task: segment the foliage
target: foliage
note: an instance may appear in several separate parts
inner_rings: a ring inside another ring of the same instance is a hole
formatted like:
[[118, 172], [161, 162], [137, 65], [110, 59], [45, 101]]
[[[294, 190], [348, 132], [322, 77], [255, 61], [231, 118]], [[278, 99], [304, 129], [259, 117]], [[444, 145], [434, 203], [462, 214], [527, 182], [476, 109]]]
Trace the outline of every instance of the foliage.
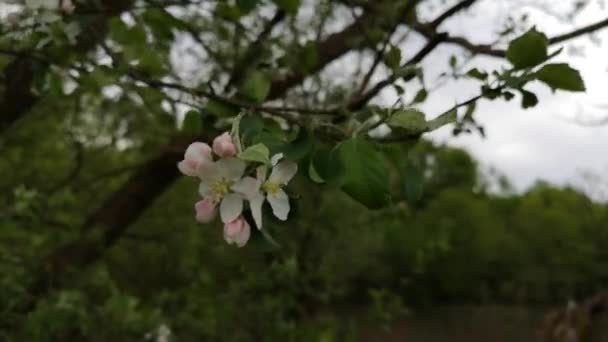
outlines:
[[[556, 41], [533, 27], [523, 33], [514, 26], [499, 36], [507, 50], [459, 39], [439, 30], [445, 20], [474, 5], [475, 1], [346, 1], [250, 0], [204, 1], [103, 0], [67, 2], [63, 1], [21, 1], [15, 14], [0, 24], [0, 174], [0, 339], [9, 341], [88, 340], [92, 341], [158, 339], [168, 334], [184, 341], [319, 340], [354, 340], [358, 327], [371, 323], [385, 323], [417, 305], [463, 301], [550, 303], [606, 284], [606, 209], [573, 190], [540, 186], [521, 196], [503, 196], [488, 193], [475, 163], [465, 151], [432, 145], [420, 139], [423, 134], [448, 126], [457, 134], [484, 130], [475, 120], [477, 100], [511, 100], [519, 93], [524, 110], [540, 102], [528, 84], [538, 81], [557, 91], [584, 91], [582, 76], [568, 64], [550, 62], [561, 50], [551, 48]], [[192, 141], [207, 141], [232, 128], [240, 159], [268, 165], [277, 153], [298, 164], [298, 176], [287, 188], [292, 209], [288, 222], [277, 221], [264, 205], [264, 231], [255, 230], [247, 248], [238, 249], [220, 244], [220, 227], [196, 225], [193, 215], [197, 184], [191, 179], [179, 179], [176, 165]], [[479, 93], [436, 114], [419, 110], [432, 91], [421, 61], [443, 43], [459, 44], [470, 53], [505, 58], [509, 63], [492, 70], [462, 69], [462, 56], [451, 56], [444, 67], [453, 82], [465, 78], [477, 85]], [[427, 40], [416, 52], [403, 47], [395, 36], [404, 25]], [[379, 95], [391, 86], [400, 97], [388, 107]], [[339, 78], [330, 72], [332, 61], [345, 67]], [[356, 69], [344, 62], [350, 56], [361, 57]], [[574, 31], [573, 38], [591, 30]]]

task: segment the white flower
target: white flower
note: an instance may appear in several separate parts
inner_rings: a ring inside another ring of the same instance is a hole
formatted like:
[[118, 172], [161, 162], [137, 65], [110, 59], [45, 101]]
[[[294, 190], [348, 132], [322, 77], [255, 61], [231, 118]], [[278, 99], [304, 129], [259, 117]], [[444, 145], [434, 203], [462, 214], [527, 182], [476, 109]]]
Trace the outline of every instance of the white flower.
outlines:
[[222, 222], [227, 223], [233, 221], [240, 216], [243, 208], [243, 198], [241, 194], [230, 192], [232, 186], [241, 180], [246, 167], [246, 163], [236, 158], [225, 158], [213, 163], [205, 169], [205, 173], [200, 176], [202, 180], [199, 187], [199, 192], [204, 199], [211, 201], [215, 204], [220, 203], [220, 215]]
[[282, 157], [281, 153], [272, 157], [272, 161], [273, 167], [270, 176], [266, 179], [267, 168], [264, 166], [257, 168], [257, 179], [252, 177], [246, 177], [237, 182], [232, 186], [232, 190], [243, 195], [250, 203], [250, 208], [255, 222], [258, 229], [262, 229], [262, 206], [265, 198], [270, 204], [274, 215], [279, 219], [285, 221], [290, 210], [289, 198], [282, 188], [292, 179], [297, 172], [297, 163], [290, 161], [285, 161], [278, 162]]

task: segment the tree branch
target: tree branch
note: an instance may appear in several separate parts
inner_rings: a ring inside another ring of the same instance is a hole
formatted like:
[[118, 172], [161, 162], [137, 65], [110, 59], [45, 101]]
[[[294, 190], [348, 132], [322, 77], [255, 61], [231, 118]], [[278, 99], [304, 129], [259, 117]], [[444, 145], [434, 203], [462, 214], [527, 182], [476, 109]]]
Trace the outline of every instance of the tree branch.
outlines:
[[[478, 0], [463, 0], [458, 3], [441, 14], [435, 19], [428, 24], [424, 24], [427, 29], [435, 32], [433, 35], [429, 36], [429, 40], [425, 46], [413, 57], [403, 66], [415, 65], [420, 62], [437, 47], [440, 43], [445, 42], [449, 35], [445, 33], [436, 33], [434, 30], [446, 20], [459, 12], [468, 8]], [[351, 110], [358, 110], [362, 108], [372, 99], [379, 94], [381, 90], [395, 82], [399, 77], [393, 73], [385, 79], [379, 82], [368, 92], [351, 102], [348, 107]]]
[[430, 23], [428, 25], [433, 31], [446, 20], [459, 12], [468, 8], [478, 0], [463, 0], [458, 3], [444, 12], [440, 15], [434, 20]]
[[[382, 21], [385, 14], [378, 10], [373, 6], [368, 6], [363, 14], [358, 17], [354, 22], [341, 31], [333, 34], [317, 44], [316, 48], [317, 54], [316, 64], [306, 71], [295, 71], [282, 77], [275, 79], [271, 87], [268, 99], [271, 100], [281, 97], [285, 90], [299, 84], [308, 76], [318, 72], [331, 62], [337, 59], [349, 51], [359, 49], [369, 45], [369, 42], [364, 39], [360, 39], [361, 31], [367, 28], [385, 25]], [[396, 18], [401, 21], [410, 11], [414, 10], [416, 6], [421, 0], [414, 0], [407, 3]]]
[[557, 44], [569, 40], [579, 37], [583, 35], [592, 33], [605, 28], [608, 27], [608, 18], [600, 21], [596, 23], [585, 26], [567, 33], [556, 36], [549, 39], [550, 44]]
[[376, 52], [376, 54], [371, 66], [367, 72], [364, 76], [362, 81], [358, 89], [355, 93], [358, 97], [364, 92], [368, 85], [376, 69], [382, 60], [392, 37], [398, 26], [399, 25], [394, 25], [390, 32], [386, 36], [385, 40], [380, 48]]
[[[4, 68], [4, 91], [0, 96], [0, 133], [4, 131], [25, 114], [34, 106], [39, 97], [33, 93], [32, 88], [34, 80], [34, 74], [43, 72], [40, 68], [45, 69], [50, 65], [31, 55], [27, 56], [23, 56], [18, 56], [8, 65]], [[107, 23], [108, 19], [121, 13], [132, 5], [133, 0], [100, 0], [99, 7], [104, 12], [87, 19], [86, 29], [77, 37], [76, 51], [83, 53], [90, 50], [97, 45], [98, 39], [104, 36], [107, 30]], [[76, 12], [89, 10], [84, 7], [79, 7]], [[39, 55], [45, 56], [44, 50]], [[90, 32], [95, 32], [94, 36]]]
[[224, 91], [228, 91], [233, 86], [240, 83], [246, 73], [248, 68], [256, 66], [252, 62], [260, 52], [262, 46], [272, 32], [275, 26], [281, 22], [285, 17], [286, 14], [284, 10], [278, 9], [273, 17], [265, 24], [264, 28], [255, 41], [251, 44], [243, 55], [235, 65], [235, 67], [230, 76], [229, 80], [224, 89]]
[[[506, 50], [498, 49], [486, 44], [476, 44], [463, 37], [449, 35], [445, 38], [445, 42], [460, 46], [475, 54], [479, 54], [502, 58], [506, 57]], [[558, 44], [588, 34], [601, 30], [608, 27], [608, 18], [597, 22], [574, 30], [570, 32], [549, 38], [549, 43], [552, 45]], [[439, 34], [432, 25], [417, 23], [411, 26], [416, 31], [429, 39], [438, 34]]]
[[[380, 93], [383, 89], [392, 84], [400, 77], [397, 74], [393, 73], [388, 77], [374, 85], [375, 86], [362, 96], [350, 102], [347, 108], [352, 111], [356, 111], [361, 109], [370, 101]], [[431, 40], [413, 57], [403, 65], [403, 67], [417, 64], [421, 61], [439, 45], [444, 40], [445, 36], [438, 34]], [[410, 76], [407, 80], [409, 80], [414, 76]]]

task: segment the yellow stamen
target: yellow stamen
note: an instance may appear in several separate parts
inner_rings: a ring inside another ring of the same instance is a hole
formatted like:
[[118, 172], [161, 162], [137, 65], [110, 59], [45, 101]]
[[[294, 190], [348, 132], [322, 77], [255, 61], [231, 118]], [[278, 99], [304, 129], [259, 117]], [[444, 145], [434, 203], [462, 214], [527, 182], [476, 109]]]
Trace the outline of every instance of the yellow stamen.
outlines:
[[281, 188], [281, 184], [275, 183], [268, 181], [267, 181], [263, 184], [262, 188], [268, 193], [272, 195], [276, 195], [278, 193]]
[[221, 179], [213, 182], [209, 185], [210, 189], [211, 192], [216, 199], [220, 199], [224, 197], [229, 192], [230, 188], [233, 184], [233, 181], [223, 178]]

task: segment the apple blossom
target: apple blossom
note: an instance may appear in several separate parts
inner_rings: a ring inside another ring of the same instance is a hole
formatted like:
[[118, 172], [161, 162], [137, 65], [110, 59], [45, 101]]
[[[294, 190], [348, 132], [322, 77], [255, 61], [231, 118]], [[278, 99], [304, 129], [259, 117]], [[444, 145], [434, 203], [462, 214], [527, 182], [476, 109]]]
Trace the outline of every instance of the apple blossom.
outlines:
[[223, 233], [225, 241], [229, 244], [234, 244], [238, 247], [242, 247], [246, 244], [250, 237], [250, 227], [246, 220], [241, 216], [240, 216], [235, 219], [225, 224]]
[[237, 151], [236, 147], [233, 141], [231, 136], [227, 131], [221, 135], [215, 138], [213, 142], [213, 152], [217, 155], [223, 158], [236, 156]]
[[285, 221], [290, 210], [289, 198], [282, 188], [293, 178], [297, 171], [297, 163], [290, 161], [279, 161], [282, 156], [281, 154], [273, 156], [272, 161], [273, 167], [270, 176], [266, 180], [266, 174], [267, 170], [265, 166], [257, 168], [257, 178], [249, 177], [243, 178], [232, 187], [233, 190], [243, 195], [249, 202], [252, 215], [258, 229], [262, 229], [262, 206], [265, 198], [270, 204], [274, 215], [279, 219]]
[[178, 168], [184, 175], [196, 177], [201, 177], [205, 171], [205, 168], [212, 164], [213, 162], [211, 154], [211, 148], [208, 144], [200, 142], [194, 142], [187, 147], [185, 154], [184, 159], [177, 164]]
[[220, 203], [220, 215], [222, 222], [227, 223], [233, 221], [242, 213], [243, 205], [243, 195], [231, 192], [231, 187], [241, 179], [244, 173], [246, 166], [245, 162], [236, 158], [223, 158], [209, 165], [202, 176], [199, 188], [199, 192], [203, 199], [209, 201], [205, 203]]

